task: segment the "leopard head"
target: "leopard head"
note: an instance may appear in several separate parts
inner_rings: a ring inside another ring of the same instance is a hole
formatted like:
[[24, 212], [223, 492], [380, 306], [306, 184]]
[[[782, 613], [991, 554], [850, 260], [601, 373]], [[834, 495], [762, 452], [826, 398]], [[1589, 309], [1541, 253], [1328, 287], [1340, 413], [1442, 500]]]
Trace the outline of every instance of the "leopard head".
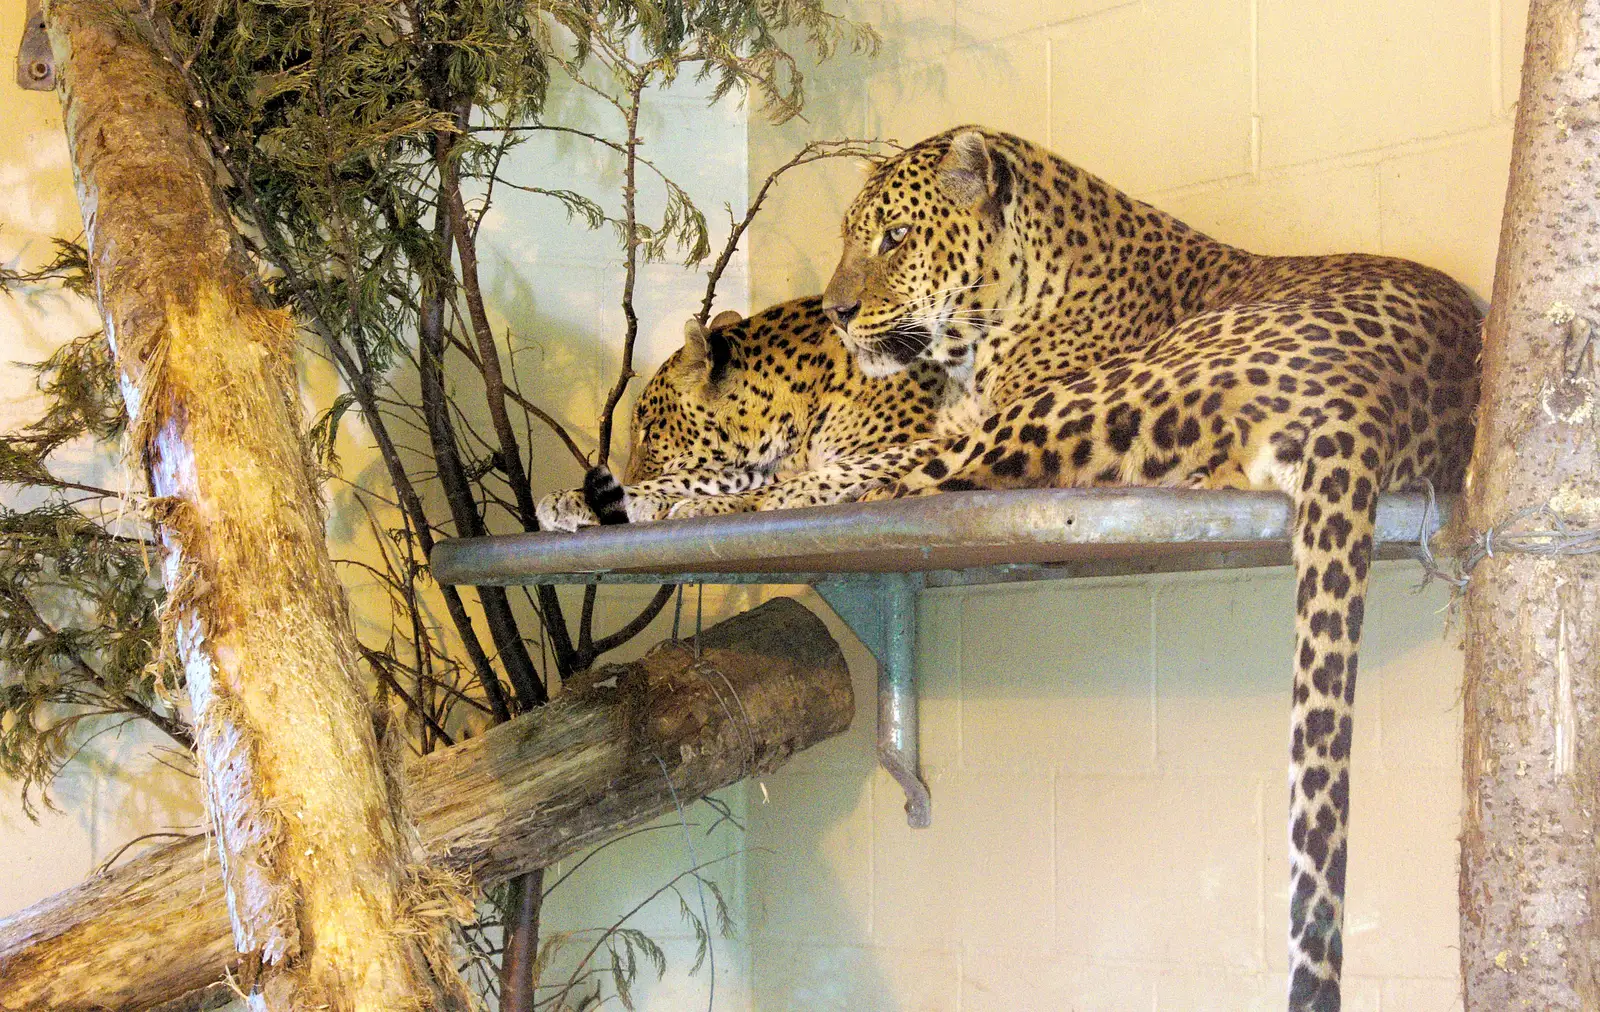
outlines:
[[876, 167], [844, 217], [842, 257], [824, 294], [823, 307], [864, 372], [874, 377], [895, 373], [921, 358], [956, 370], [971, 362], [972, 350], [1011, 276], [1008, 222], [1015, 189], [1014, 167], [995, 146], [995, 136], [975, 127], [962, 127], [919, 143]]
[[631, 485], [666, 473], [713, 465], [747, 464], [758, 445], [749, 428], [750, 408], [740, 411], [741, 406], [771, 401], [750, 390], [750, 370], [742, 369], [736, 337], [746, 324], [737, 312], [727, 311], [718, 315], [708, 328], [692, 317], [685, 323], [685, 343], [667, 359], [646, 384], [634, 408], [630, 433], [631, 450], [623, 481]]

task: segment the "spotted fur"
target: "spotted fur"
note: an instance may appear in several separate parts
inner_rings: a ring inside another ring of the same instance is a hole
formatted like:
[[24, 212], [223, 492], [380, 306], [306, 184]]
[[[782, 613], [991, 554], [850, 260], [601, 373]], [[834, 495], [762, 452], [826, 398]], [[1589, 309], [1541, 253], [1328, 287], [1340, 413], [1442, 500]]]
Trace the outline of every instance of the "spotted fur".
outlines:
[[630, 459], [620, 488], [607, 472], [587, 475], [584, 489], [546, 495], [537, 506], [543, 529], [570, 530], [600, 522], [637, 521], [828, 504], [851, 500], [903, 474], [935, 450], [933, 423], [953, 388], [944, 370], [927, 362], [879, 380], [865, 377], [820, 309], [820, 297], [783, 302], [744, 321], [732, 313], [720, 315], [709, 329], [689, 320], [684, 347], [670, 357], [644, 387], [632, 417]]
[[1479, 316], [1467, 292], [1443, 274], [1406, 261], [1371, 256], [1263, 257], [1216, 242], [1019, 137], [961, 127], [923, 142], [877, 167], [845, 216], [843, 255], [823, 303], [866, 372], [882, 375], [921, 361], [942, 364], [962, 381], [965, 399], [953, 408], [978, 419], [910, 472], [863, 495], [866, 500], [963, 489], [1120, 484], [1278, 489], [1292, 497], [1297, 584], [1290, 779], [1290, 1010], [1335, 1012], [1339, 1007], [1354, 694], [1377, 495], [1428, 480], [1439, 490], [1459, 489], [1473, 436]]

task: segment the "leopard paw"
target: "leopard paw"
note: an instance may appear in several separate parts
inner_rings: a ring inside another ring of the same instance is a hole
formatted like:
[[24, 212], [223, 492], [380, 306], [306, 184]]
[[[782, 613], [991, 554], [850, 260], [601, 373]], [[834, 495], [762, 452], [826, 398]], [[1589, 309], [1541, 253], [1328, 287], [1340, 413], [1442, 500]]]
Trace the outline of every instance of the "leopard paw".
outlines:
[[572, 532], [584, 527], [597, 525], [599, 520], [586, 502], [583, 489], [574, 489], [543, 495], [536, 505], [536, 514], [541, 530]]
[[628, 492], [625, 501], [628, 522], [633, 523], [656, 521], [667, 517], [669, 508], [675, 501], [657, 494]]
[[860, 502], [868, 502], [881, 501], [905, 497], [912, 494], [912, 490], [902, 481], [885, 483], [869, 489], [857, 497], [855, 501]]

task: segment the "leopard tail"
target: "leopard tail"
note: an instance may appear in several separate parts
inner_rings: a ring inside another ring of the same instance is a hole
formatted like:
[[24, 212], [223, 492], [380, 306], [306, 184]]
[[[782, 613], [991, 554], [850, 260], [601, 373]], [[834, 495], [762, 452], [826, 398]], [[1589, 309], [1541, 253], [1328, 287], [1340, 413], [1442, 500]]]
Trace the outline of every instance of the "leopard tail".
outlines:
[[1337, 425], [1313, 432], [1304, 445], [1304, 462], [1299, 491], [1294, 497], [1294, 561], [1297, 575], [1295, 667], [1291, 726], [1289, 992], [1289, 1012], [1339, 1012], [1349, 812], [1350, 763], [1358, 651], [1374, 538], [1377, 492], [1381, 486], [1382, 456], [1370, 443]]
[[626, 492], [606, 465], [600, 465], [590, 469], [585, 475], [582, 489], [585, 502], [601, 525], [625, 524], [629, 522], [626, 504]]

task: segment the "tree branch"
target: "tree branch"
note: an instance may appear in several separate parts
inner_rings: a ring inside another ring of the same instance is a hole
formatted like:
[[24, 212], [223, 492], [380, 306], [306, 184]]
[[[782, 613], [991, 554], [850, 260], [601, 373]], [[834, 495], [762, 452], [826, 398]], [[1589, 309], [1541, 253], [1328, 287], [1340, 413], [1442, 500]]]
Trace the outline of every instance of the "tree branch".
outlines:
[[668, 584], [660, 586], [650, 602], [631, 620], [615, 632], [596, 641], [592, 645], [593, 654], [597, 658], [629, 641], [643, 631], [665, 607], [677, 589], [677, 585]]
[[[466, 537], [485, 535], [461, 462], [449, 411], [449, 397], [444, 383], [443, 360], [446, 346], [444, 312], [447, 290], [452, 281], [448, 267], [452, 242], [452, 216], [443, 210], [436, 215], [434, 225], [434, 253], [439, 262], [425, 266], [419, 316], [419, 356], [421, 397], [439, 478], [459, 533]], [[478, 589], [490, 632], [520, 703], [530, 706], [547, 698], [547, 692], [532, 663], [503, 588], [485, 587]], [[436, 135], [434, 157], [443, 193], [454, 185], [452, 135], [441, 132]], [[442, 101], [438, 107], [450, 110], [459, 122], [464, 122], [470, 103], [465, 98]]]
[[458, 181], [451, 176], [451, 185], [441, 191], [441, 199], [449, 216], [461, 265], [462, 288], [468, 308], [471, 327], [477, 344], [478, 358], [475, 364], [484, 381], [487, 406], [499, 445], [501, 465], [515, 496], [519, 518], [525, 530], [537, 530], [535, 506], [530, 485], [521, 455], [521, 449], [506, 409], [507, 393], [498, 352], [481, 293], [476, 243], [470, 231]]
[[807, 144], [792, 158], [769, 174], [750, 203], [743, 218], [735, 222], [725, 245], [708, 276], [704, 297], [697, 318], [702, 327], [710, 320], [717, 285], [736, 251], [739, 242], [762, 207], [772, 188], [783, 174], [796, 167], [825, 159], [843, 157], [872, 158], [875, 153], [874, 148], [879, 142], [866, 140], [844, 139], [828, 141], [814, 141]]
[[426, 724], [433, 734], [448, 747], [455, 745], [455, 740], [425, 707], [404, 688], [389, 669], [390, 659], [380, 652], [361, 645], [360, 650], [372, 668], [390, 689], [396, 693], [413, 713]]
[[[591, 466], [589, 458], [577, 444], [566, 428], [548, 413], [515, 390], [501, 386], [503, 396], [548, 426], [563, 443], [579, 466], [586, 470]], [[482, 369], [477, 352], [455, 335], [450, 336], [451, 345], [461, 352], [475, 368]]]
[[608, 462], [615, 409], [633, 376], [633, 353], [638, 330], [638, 320], [633, 301], [638, 265], [639, 236], [637, 230], [637, 147], [640, 142], [638, 127], [643, 78], [636, 75], [629, 82], [629, 100], [626, 110], [627, 139], [624, 192], [625, 250], [625, 273], [622, 306], [626, 324], [619, 374], [604, 403], [600, 419], [596, 464], [603, 467]]

